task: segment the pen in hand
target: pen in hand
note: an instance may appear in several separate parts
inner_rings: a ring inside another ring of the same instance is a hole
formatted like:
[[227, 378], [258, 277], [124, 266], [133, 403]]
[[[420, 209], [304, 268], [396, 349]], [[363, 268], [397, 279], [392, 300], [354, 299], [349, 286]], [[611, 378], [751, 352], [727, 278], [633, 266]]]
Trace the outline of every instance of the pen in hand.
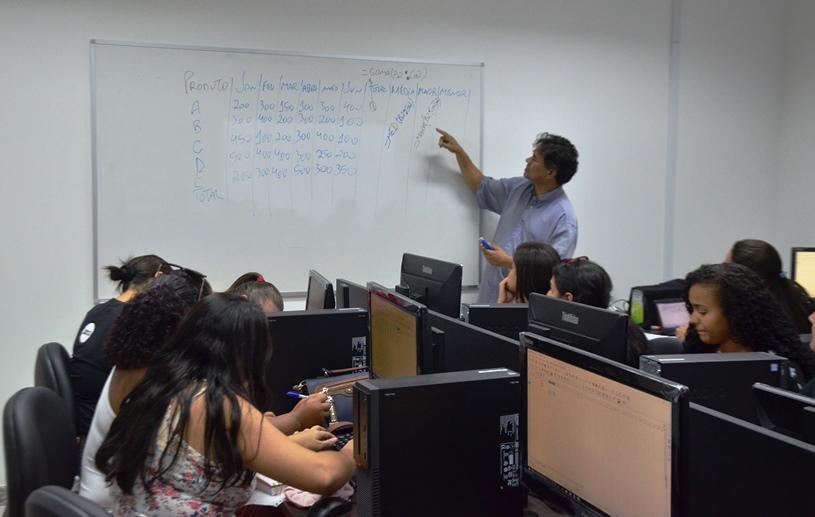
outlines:
[[286, 395], [293, 398], [304, 399], [308, 398], [308, 396], [297, 392], [295, 391], [287, 391]]

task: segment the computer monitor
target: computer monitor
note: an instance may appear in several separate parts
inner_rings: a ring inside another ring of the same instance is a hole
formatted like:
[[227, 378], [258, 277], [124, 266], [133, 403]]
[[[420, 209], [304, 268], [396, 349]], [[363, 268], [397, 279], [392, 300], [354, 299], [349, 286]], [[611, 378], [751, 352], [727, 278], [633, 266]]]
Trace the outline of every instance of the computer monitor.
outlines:
[[810, 415], [806, 414], [806, 409], [815, 410], [815, 399], [796, 393], [762, 383], [754, 383], [753, 390], [757, 403], [759, 423], [766, 428], [794, 438], [812, 443], [812, 436], [805, 436], [805, 421]]
[[517, 341], [520, 333], [527, 330], [528, 324], [528, 304], [475, 304], [461, 303], [462, 320], [473, 325], [486, 329]]
[[460, 313], [462, 274], [462, 265], [448, 262], [441, 260], [405, 253], [402, 258], [400, 280], [400, 285], [396, 287], [397, 292], [406, 296], [428, 307], [428, 308], [452, 317], [459, 317]]
[[521, 416], [523, 478], [529, 489], [546, 497], [559, 495], [562, 504], [570, 506], [571, 514], [586, 515], [606, 514], [617, 516], [665, 516], [680, 515], [681, 468], [679, 435], [687, 405], [686, 387], [544, 337], [525, 332], [521, 334], [521, 382], [523, 393]]
[[687, 506], [685, 515], [736, 516], [811, 516], [813, 512], [813, 497], [811, 472], [815, 471], [815, 446], [691, 402], [688, 413], [688, 435], [684, 441], [687, 446], [687, 476], [683, 496]]
[[626, 363], [628, 331], [628, 315], [610, 310], [598, 308], [566, 300], [546, 296], [539, 293], [532, 293], [529, 300], [528, 315], [530, 331], [549, 337], [558, 341], [621, 363]]
[[433, 344], [433, 373], [496, 368], [505, 368], [515, 371], [519, 370], [519, 342], [501, 335], [434, 311], [427, 311]]
[[678, 328], [689, 324], [690, 315], [683, 299], [662, 299], [654, 302], [659, 319], [659, 324], [663, 330], [673, 333]]
[[271, 408], [262, 408], [280, 414], [290, 411], [298, 401], [285, 394], [305, 379], [320, 377], [324, 370], [342, 369], [366, 365], [369, 340], [369, 329], [368, 312], [361, 309], [334, 310], [288, 311], [275, 313], [268, 317], [268, 326], [273, 348], [272, 360], [266, 381], [270, 390]]
[[791, 273], [792, 279], [805, 288], [811, 297], [815, 298], [815, 247], [792, 247]]
[[367, 310], [369, 302], [368, 298], [369, 294], [366, 287], [344, 279], [338, 278], [336, 281], [336, 301], [337, 308], [362, 308]]
[[306, 310], [327, 309], [331, 309], [335, 308], [335, 301], [332, 283], [315, 270], [309, 270], [308, 283], [306, 302]]
[[373, 378], [388, 378], [418, 375], [426, 371], [432, 371], [432, 344], [429, 327], [427, 323], [427, 310], [425, 306], [373, 282], [368, 282], [370, 302], [371, 344], [368, 349], [370, 370]]

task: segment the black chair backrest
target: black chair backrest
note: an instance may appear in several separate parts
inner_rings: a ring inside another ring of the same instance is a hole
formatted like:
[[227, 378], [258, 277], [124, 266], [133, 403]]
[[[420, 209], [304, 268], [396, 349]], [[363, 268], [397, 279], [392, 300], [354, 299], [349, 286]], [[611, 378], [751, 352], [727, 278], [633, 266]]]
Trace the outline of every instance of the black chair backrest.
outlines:
[[31, 491], [46, 485], [57, 485], [70, 488], [78, 468], [78, 448], [76, 442], [73, 420], [61, 398], [52, 390], [41, 387], [29, 387], [18, 391], [7, 401], [3, 413], [3, 434], [7, 487], [7, 517], [22, 517], [24, 504]]
[[47, 388], [56, 392], [65, 402], [72, 418], [74, 414], [74, 402], [72, 386], [68, 371], [68, 365], [70, 360], [68, 352], [60, 343], [51, 342], [43, 345], [39, 348], [35, 362], [34, 385]]
[[62, 486], [49, 485], [40, 488], [32, 492], [25, 503], [25, 517], [109, 517], [109, 515], [102, 507]]
[[674, 337], [658, 337], [648, 341], [647, 350], [647, 354], [652, 355], [677, 354], [684, 353], [682, 341]]
[[350, 514], [352, 509], [352, 504], [351, 502], [336, 496], [332, 496], [330, 497], [325, 497], [319, 500], [312, 506], [310, 508], [307, 514], [307, 517], [342, 517]]

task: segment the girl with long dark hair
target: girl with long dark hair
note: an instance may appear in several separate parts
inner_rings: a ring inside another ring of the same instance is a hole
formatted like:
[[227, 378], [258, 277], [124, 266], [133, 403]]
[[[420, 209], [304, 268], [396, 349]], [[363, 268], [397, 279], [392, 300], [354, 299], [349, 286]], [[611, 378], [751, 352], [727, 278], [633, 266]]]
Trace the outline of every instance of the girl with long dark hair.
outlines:
[[746, 239], [735, 242], [725, 258], [725, 262], [731, 262], [745, 266], [757, 273], [764, 281], [766, 285], [779, 303], [783, 311], [799, 334], [807, 334], [810, 330], [809, 315], [815, 311], [815, 306], [805, 288], [783, 274], [781, 257], [773, 246], [765, 241], [754, 239]]
[[124, 402], [96, 456], [96, 465], [116, 487], [115, 514], [150, 513], [184, 515], [229, 515], [246, 502], [252, 490], [254, 473], [258, 472], [284, 483], [307, 491], [324, 494], [334, 492], [350, 478], [354, 470], [352, 442], [340, 452], [326, 451], [314, 452], [289, 439], [257, 409], [267, 407], [268, 392], [264, 380], [271, 357], [272, 349], [264, 315], [260, 307], [244, 298], [227, 294], [212, 294], [197, 304], [184, 319], [170, 341], [161, 350], [143, 379]]
[[513, 256], [513, 266], [506, 278], [499, 283], [499, 292], [498, 303], [527, 303], [530, 294], [534, 292], [544, 294], [549, 290], [551, 277], [553, 268], [560, 262], [560, 257], [557, 251], [550, 245], [532, 241], [519, 244]]

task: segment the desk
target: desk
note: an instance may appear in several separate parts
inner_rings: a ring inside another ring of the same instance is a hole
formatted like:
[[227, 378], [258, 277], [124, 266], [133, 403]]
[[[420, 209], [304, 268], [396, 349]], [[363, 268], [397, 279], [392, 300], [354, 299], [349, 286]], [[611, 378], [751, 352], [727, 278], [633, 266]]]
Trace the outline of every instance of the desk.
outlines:
[[[285, 503], [277, 508], [272, 507], [254, 506], [245, 507], [237, 512], [237, 517], [306, 517], [308, 510], [299, 508], [289, 503]], [[543, 500], [532, 494], [528, 494], [527, 501], [527, 507], [524, 511], [523, 517], [560, 517], [564, 515], [569, 515], [565, 511], [548, 502]], [[356, 506], [354, 506], [348, 515], [352, 517], [356, 517]]]

